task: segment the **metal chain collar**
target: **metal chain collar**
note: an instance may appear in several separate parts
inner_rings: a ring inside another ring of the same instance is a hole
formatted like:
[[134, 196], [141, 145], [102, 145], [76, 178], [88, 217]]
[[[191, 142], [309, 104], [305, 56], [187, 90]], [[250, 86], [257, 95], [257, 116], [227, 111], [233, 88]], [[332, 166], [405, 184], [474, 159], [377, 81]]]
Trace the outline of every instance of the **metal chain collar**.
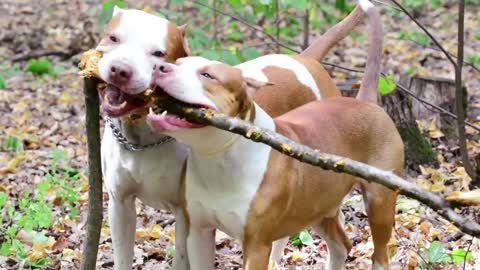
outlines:
[[114, 136], [117, 140], [119, 144], [123, 146], [127, 151], [131, 151], [135, 152], [144, 150], [146, 149], [155, 147], [174, 140], [174, 138], [168, 136], [164, 136], [158, 141], [157, 142], [144, 145], [135, 144], [128, 141], [128, 140], [121, 132], [121, 131], [109, 117], [106, 117], [105, 121], [109, 126], [111, 129]]

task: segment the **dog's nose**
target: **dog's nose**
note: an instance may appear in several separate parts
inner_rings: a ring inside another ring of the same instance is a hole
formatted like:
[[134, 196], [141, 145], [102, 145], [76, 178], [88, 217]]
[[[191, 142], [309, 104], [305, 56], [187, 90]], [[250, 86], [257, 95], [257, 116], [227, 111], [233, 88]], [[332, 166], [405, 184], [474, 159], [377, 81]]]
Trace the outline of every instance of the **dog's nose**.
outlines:
[[154, 71], [161, 73], [167, 74], [168, 73], [172, 72], [173, 70], [170, 65], [155, 65], [154, 67]]
[[110, 68], [110, 75], [112, 78], [114, 80], [121, 83], [125, 83], [129, 81], [132, 78], [133, 72], [132, 68], [128, 65], [123, 63], [114, 63]]

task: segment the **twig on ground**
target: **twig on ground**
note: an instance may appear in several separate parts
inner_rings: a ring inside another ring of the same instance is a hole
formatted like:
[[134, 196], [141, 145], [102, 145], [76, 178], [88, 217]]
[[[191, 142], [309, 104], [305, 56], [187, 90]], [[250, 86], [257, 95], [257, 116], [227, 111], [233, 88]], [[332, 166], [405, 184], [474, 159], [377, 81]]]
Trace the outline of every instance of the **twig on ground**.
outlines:
[[472, 237], [466, 252], [463, 259], [464, 264], [463, 265], [463, 270], [465, 270], [466, 269], [467, 257], [471, 249], [472, 243], [473, 245], [474, 237]]
[[58, 56], [64, 59], [68, 59], [79, 52], [74, 52], [54, 51], [38, 50], [36, 51], [32, 51], [24, 54], [18, 55], [10, 59], [13, 62], [19, 62], [29, 60], [33, 58], [38, 58], [48, 56]]
[[97, 81], [94, 79], [84, 79], [84, 90], [86, 109], [86, 124], [88, 155], [88, 176], [89, 186], [88, 207], [87, 230], [86, 237], [83, 243], [83, 253], [80, 270], [95, 270], [98, 250], [98, 245], [100, 237], [103, 214], [103, 202], [101, 161], [100, 150], [100, 132], [99, 109], [100, 105], [97, 87]]
[[191, 106], [177, 102], [163, 101], [160, 106], [170, 112], [185, 118], [189, 121], [204, 124], [211, 125], [224, 130], [241, 135], [250, 140], [267, 144], [278, 151], [296, 159], [324, 169], [342, 173], [347, 173], [385, 186], [399, 193], [411, 198], [418, 200], [458, 227], [461, 231], [476, 237], [480, 237], [480, 225], [463, 217], [454, 210], [445, 199], [433, 193], [403, 179], [392, 172], [381, 170], [363, 163], [339, 156], [323, 153], [303, 145], [298, 144], [291, 140], [270, 130], [254, 126], [249, 123], [236, 118], [231, 118], [210, 110], [195, 108]]

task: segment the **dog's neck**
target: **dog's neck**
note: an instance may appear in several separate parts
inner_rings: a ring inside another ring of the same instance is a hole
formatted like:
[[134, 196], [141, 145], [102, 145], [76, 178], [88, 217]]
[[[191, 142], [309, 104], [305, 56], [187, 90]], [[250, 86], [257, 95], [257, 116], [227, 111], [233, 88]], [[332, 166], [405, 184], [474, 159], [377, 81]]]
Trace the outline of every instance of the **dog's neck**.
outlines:
[[148, 124], [144, 120], [140, 120], [133, 123], [129, 120], [127, 115], [127, 117], [116, 118], [112, 118], [111, 120], [115, 126], [128, 141], [129, 143], [142, 146], [143, 145], [153, 144], [159, 141], [166, 136], [152, 131]]
[[[210, 133], [204, 135], [219, 138], [224, 138], [224, 141], [233, 136], [240, 136], [232, 145], [223, 151], [214, 155], [205, 156], [192, 145], [192, 151], [187, 163], [187, 179], [194, 182], [212, 194], [222, 194], [222, 196], [253, 194], [260, 183], [267, 168], [271, 150], [270, 146], [254, 142], [238, 135], [212, 127], [208, 127], [211, 128]], [[255, 117], [253, 124], [267, 129], [274, 130], [275, 126], [273, 119], [263, 110], [259, 106], [255, 105]], [[198, 137], [197, 141], [202, 141], [202, 139], [208, 139]], [[217, 143], [215, 147], [220, 147], [222, 143]], [[232, 235], [241, 238], [241, 235]], [[228, 138], [226, 134], [232, 134]]]

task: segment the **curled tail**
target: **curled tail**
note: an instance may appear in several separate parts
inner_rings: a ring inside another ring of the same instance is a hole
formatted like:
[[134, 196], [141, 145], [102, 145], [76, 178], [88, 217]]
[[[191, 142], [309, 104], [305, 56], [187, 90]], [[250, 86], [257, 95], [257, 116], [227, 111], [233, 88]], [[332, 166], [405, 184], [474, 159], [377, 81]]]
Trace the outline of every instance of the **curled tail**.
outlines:
[[315, 59], [318, 61], [322, 61], [331, 48], [337, 44], [340, 41], [345, 38], [352, 29], [356, 27], [363, 17], [364, 13], [364, 9], [358, 5], [357, 5], [353, 11], [345, 18], [342, 21], [335, 25], [322, 35], [315, 40], [310, 46], [300, 53], [301, 56], [303, 56]]
[[358, 0], [359, 4], [362, 9], [368, 16], [368, 25], [369, 45], [366, 66], [365, 75], [358, 94], [357, 99], [375, 103], [377, 103], [377, 92], [380, 73], [380, 68], [383, 46], [383, 30], [379, 11], [369, 0]]

